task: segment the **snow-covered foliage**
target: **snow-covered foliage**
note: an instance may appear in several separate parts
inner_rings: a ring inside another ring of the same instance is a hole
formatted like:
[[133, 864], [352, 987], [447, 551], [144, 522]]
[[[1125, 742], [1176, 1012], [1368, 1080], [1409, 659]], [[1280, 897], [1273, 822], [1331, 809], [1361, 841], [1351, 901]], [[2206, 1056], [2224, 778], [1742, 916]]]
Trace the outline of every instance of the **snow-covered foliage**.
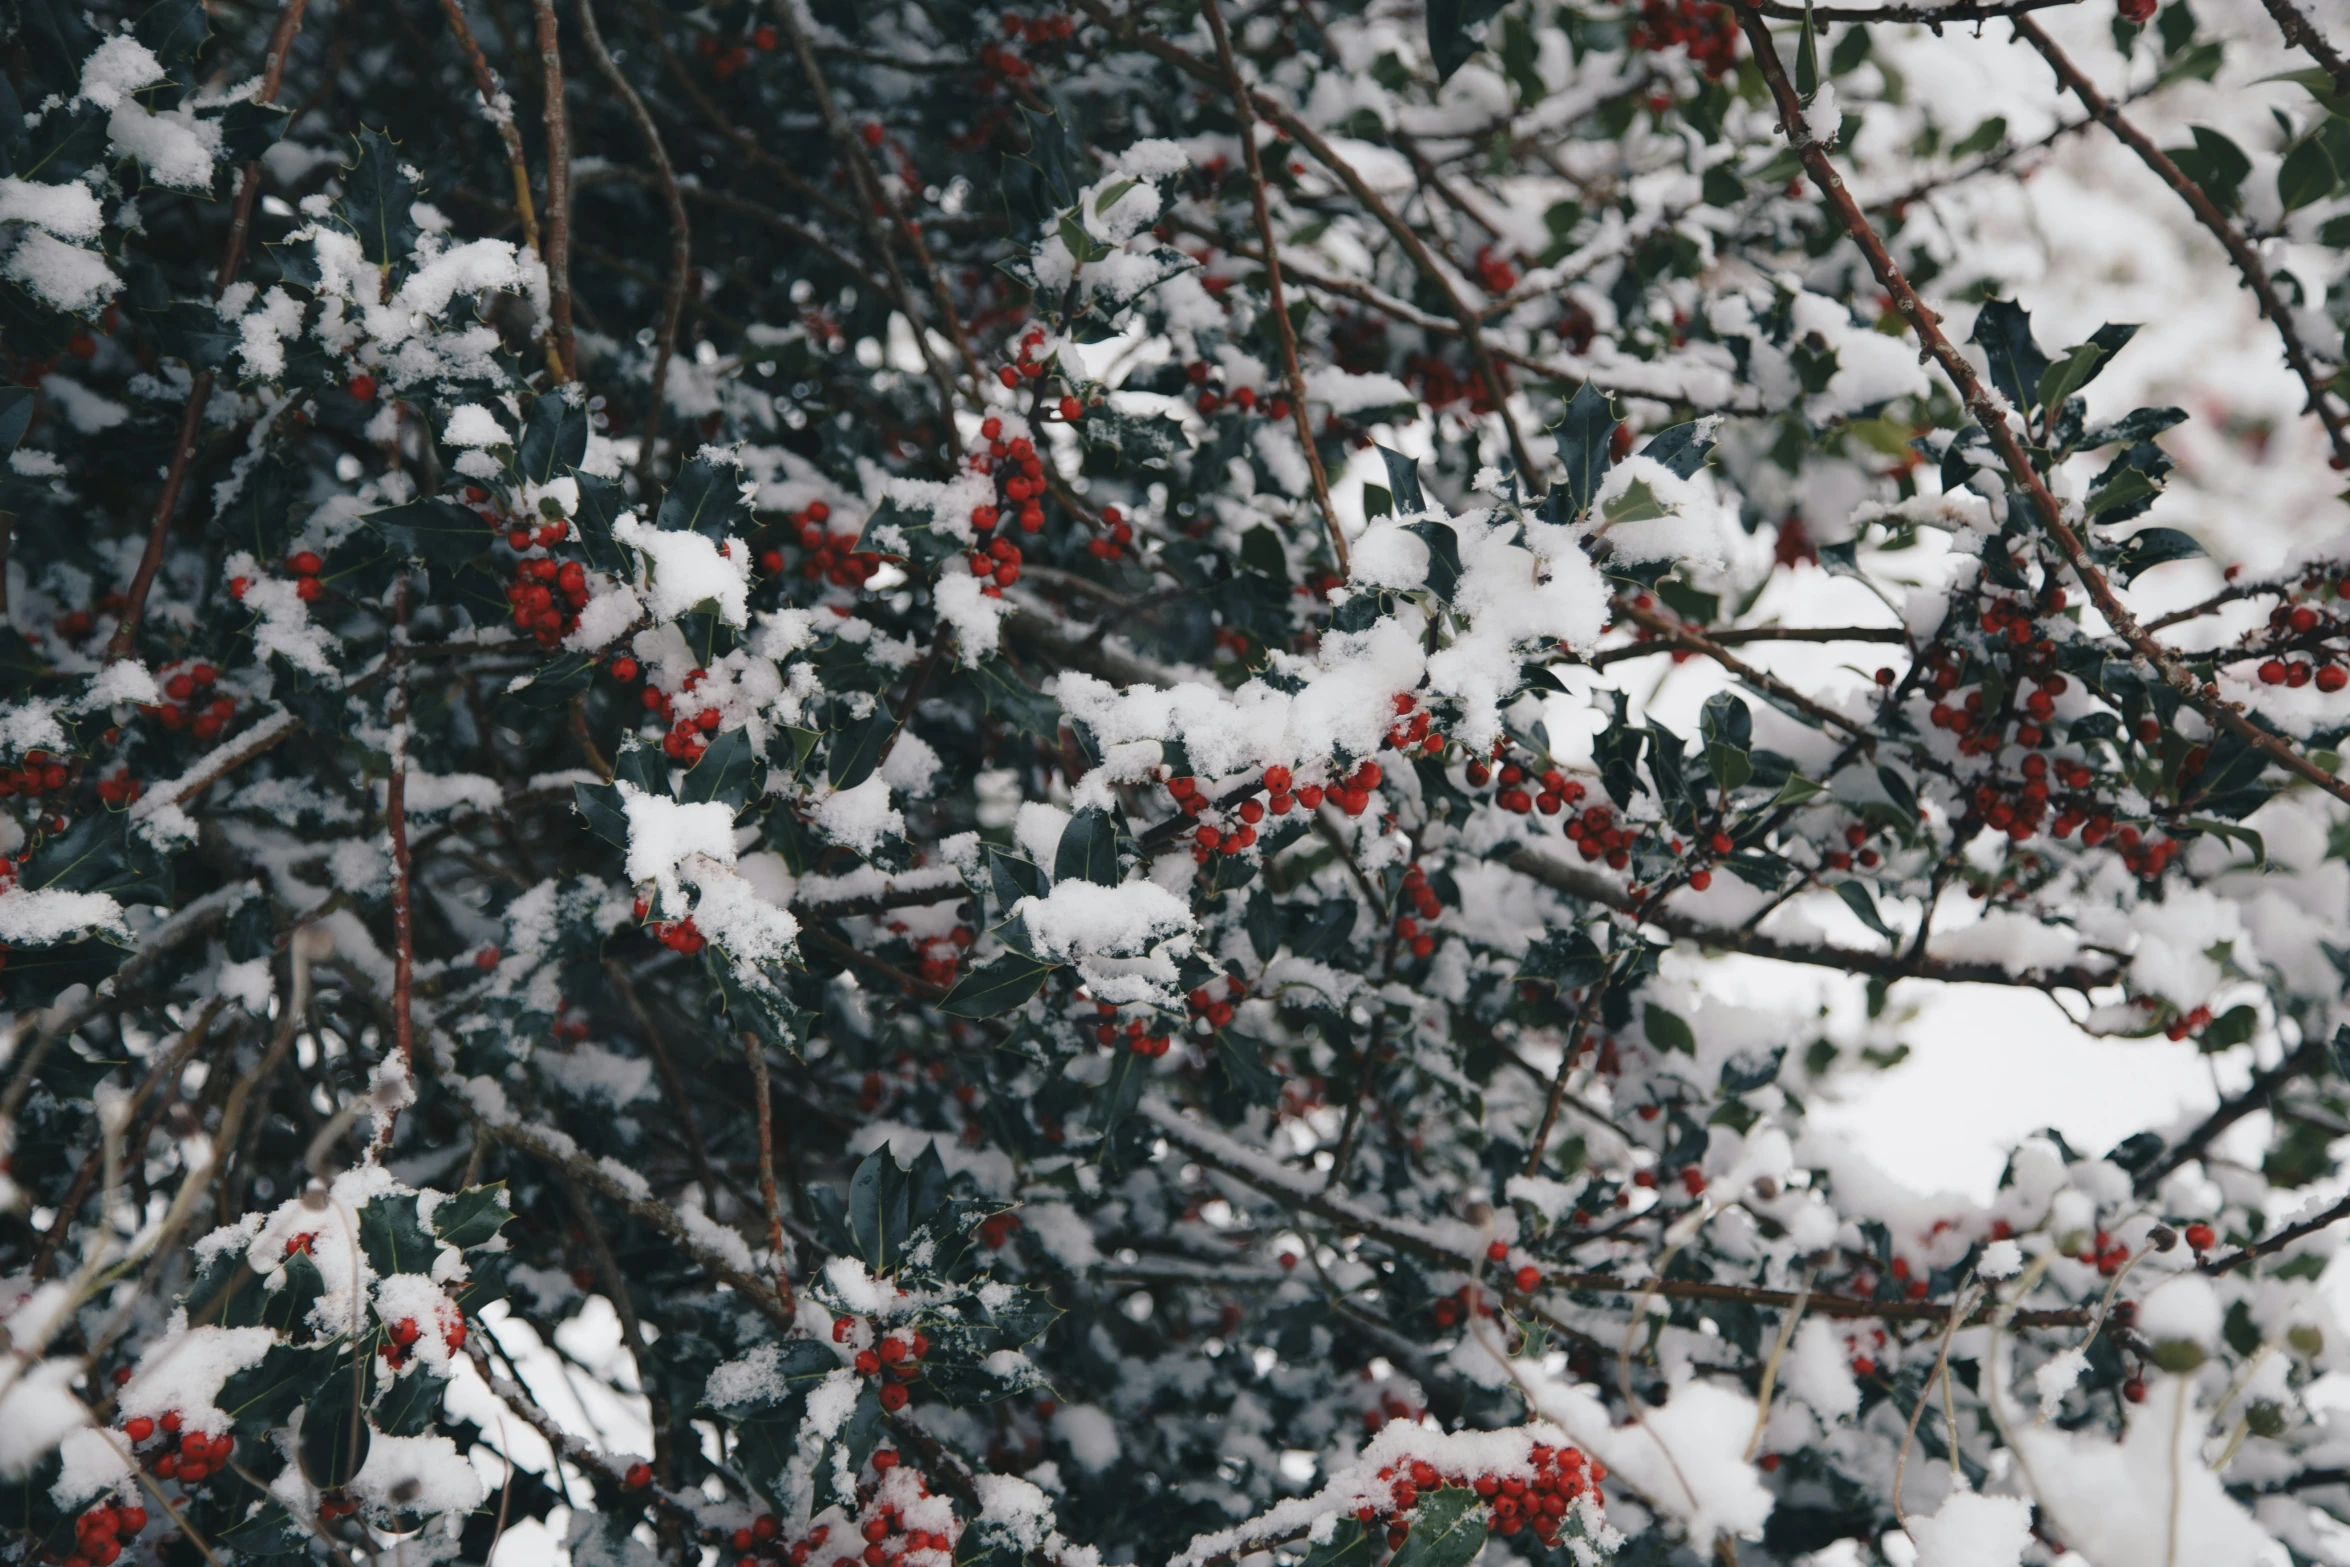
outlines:
[[[924, 4], [12, 0], [0, 108], [0, 1126], [0, 1563], [735, 1562], [742, 1567], [1464, 1567], [1470, 1560], [2209, 1567], [2350, 1561], [2350, 1322], [2337, 1287], [2350, 1115], [2350, 401], [2350, 14], [2293, 0], [1924, 0], [1913, 6], [1479, 0], [1080, 0], [1066, 13]], [[1815, 1117], [1985, 986], [2039, 994], [2069, 1029], [2201, 1048], [2220, 1108], [2101, 1148], [2024, 1140], [1989, 1202], [1903, 1191]]]

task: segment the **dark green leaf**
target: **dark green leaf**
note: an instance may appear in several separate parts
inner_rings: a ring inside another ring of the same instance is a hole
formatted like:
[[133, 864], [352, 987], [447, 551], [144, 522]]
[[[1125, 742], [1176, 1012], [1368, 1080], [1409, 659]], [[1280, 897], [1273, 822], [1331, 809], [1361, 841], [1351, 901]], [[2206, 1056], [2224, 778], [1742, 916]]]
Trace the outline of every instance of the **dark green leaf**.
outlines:
[[1696, 1050], [1694, 1036], [1687, 1022], [1674, 1013], [1651, 1003], [1645, 1003], [1642, 1016], [1643, 1026], [1650, 1043], [1662, 1051], [1694, 1056]]
[[294, 1409], [313, 1399], [331, 1376], [346, 1384], [344, 1399], [347, 1406], [350, 1365], [346, 1356], [327, 1346], [299, 1347], [281, 1344], [270, 1347], [259, 1363], [229, 1376], [216, 1403], [231, 1416], [240, 1435], [260, 1437], [287, 1424]]
[[1428, 588], [1447, 603], [1451, 601], [1462, 572], [1457, 533], [1450, 523], [1431, 519], [1405, 525], [1407, 530], [1421, 539], [1428, 546], [1429, 562], [1426, 580]]
[[585, 458], [590, 428], [589, 414], [584, 405], [576, 405], [559, 393], [547, 393], [534, 400], [516, 451], [516, 470], [523, 479], [542, 486], [574, 468]]
[[1709, 421], [1679, 423], [1659, 432], [1642, 446], [1641, 454], [1661, 464], [1680, 478], [1691, 479], [1705, 464], [1716, 443], [1706, 432]]
[[883, 706], [876, 704], [865, 718], [851, 721], [833, 735], [828, 756], [828, 780], [836, 791], [854, 789], [868, 779], [879, 764], [896, 725], [895, 717]]
[[1605, 974], [1608, 961], [1580, 926], [1545, 932], [1530, 945], [1520, 967], [1518, 978], [1552, 982], [1562, 990], [1587, 988]]
[[415, 1194], [377, 1195], [358, 1211], [361, 1247], [378, 1276], [399, 1273], [431, 1274], [441, 1243], [419, 1223]]
[[1017, 953], [1007, 953], [963, 977], [939, 1004], [940, 1010], [952, 1016], [979, 1018], [996, 1016], [1019, 1007], [1033, 997], [1049, 973], [1057, 966]]
[[748, 504], [742, 497], [740, 472], [730, 467], [722, 468], [705, 459], [696, 458], [688, 462], [665, 494], [656, 517], [656, 526], [665, 531], [696, 530], [717, 541], [738, 530], [749, 516]]
[[443, 1243], [465, 1249], [486, 1244], [498, 1234], [511, 1215], [505, 1183], [501, 1181], [467, 1189], [447, 1198], [433, 1208], [431, 1220], [435, 1234]]
[[2167, 528], [2149, 528], [2138, 533], [2124, 543], [2115, 563], [2115, 570], [2125, 585], [2132, 583], [2142, 573], [2156, 566], [2178, 560], [2202, 556], [2206, 552], [2194, 538], [2178, 530]]
[[1469, 28], [1488, 21], [1501, 11], [1504, 0], [1431, 0], [1426, 9], [1429, 49], [1440, 82], [1447, 81], [1476, 51], [1478, 45], [1469, 35]]
[[1556, 451], [1566, 474], [1546, 502], [1545, 512], [1553, 522], [1574, 522], [1588, 510], [1611, 465], [1610, 445], [1618, 421], [1605, 396], [1585, 381], [1569, 403], [1560, 424], [1551, 431]]
[[2028, 314], [2013, 300], [1989, 299], [1980, 308], [1970, 339], [1983, 348], [1994, 385], [2018, 411], [2028, 411], [2050, 363], [2034, 339]]
[[391, 550], [404, 557], [420, 560], [435, 570], [452, 570], [489, 550], [495, 535], [479, 515], [454, 501], [436, 497], [423, 499], [366, 515], [363, 520], [379, 534]]
[[1056, 852], [1053, 876], [1055, 881], [1083, 880], [1105, 887], [1117, 886], [1119, 879], [1115, 824], [1107, 812], [1095, 806], [1076, 812], [1062, 833]]
[[1857, 881], [1848, 879], [1837, 884], [1835, 890], [1840, 898], [1867, 927], [1890, 942], [1899, 940], [1896, 934], [1883, 920], [1868, 889]]
[[678, 798], [687, 803], [720, 802], [739, 812], [761, 793], [765, 772], [765, 762], [754, 747], [747, 729], [734, 729], [717, 734], [698, 761], [685, 773]]
[[399, 146], [380, 130], [364, 129], [357, 136], [356, 162], [345, 166], [344, 191], [337, 210], [358, 240], [367, 259], [382, 267], [405, 260], [419, 236], [410, 212], [421, 193], [405, 171]]
[[1382, 445], [1378, 447], [1389, 481], [1388, 488], [1396, 516], [1410, 516], [1426, 509], [1427, 505], [1418, 475], [1418, 461]]
[[1475, 1558], [1486, 1542], [1487, 1528], [1484, 1511], [1475, 1493], [1467, 1488], [1447, 1486], [1422, 1496], [1408, 1537], [1389, 1560], [1388, 1567], [1464, 1567]]
[[130, 817], [122, 812], [100, 811], [78, 818], [66, 832], [43, 843], [23, 868], [20, 880], [25, 889], [108, 894], [125, 906], [170, 903], [172, 878], [168, 861], [141, 835], [133, 830]]
[[[374, 1434], [366, 1419], [362, 1390], [353, 1386], [359, 1379], [344, 1365], [333, 1366], [304, 1410], [299, 1455], [305, 1477], [319, 1489], [331, 1489], [347, 1483], [365, 1464]], [[366, 1362], [362, 1352], [359, 1363], [363, 1368]]]

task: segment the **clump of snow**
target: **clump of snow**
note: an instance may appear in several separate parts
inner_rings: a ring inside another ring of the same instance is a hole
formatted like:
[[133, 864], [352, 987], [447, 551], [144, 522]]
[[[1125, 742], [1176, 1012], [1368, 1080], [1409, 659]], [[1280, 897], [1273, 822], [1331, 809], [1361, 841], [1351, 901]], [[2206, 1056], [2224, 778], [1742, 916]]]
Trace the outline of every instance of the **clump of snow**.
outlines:
[[1969, 1491], [1952, 1491], [1933, 1515], [1910, 1517], [1907, 1529], [1917, 1549], [1917, 1567], [2017, 1567], [2031, 1538], [2031, 1506], [2020, 1498], [1987, 1496]]
[[721, 544], [691, 530], [665, 530], [642, 523], [632, 514], [621, 517], [613, 526], [614, 538], [638, 553], [644, 562], [646, 580], [637, 585], [640, 596], [655, 618], [672, 619], [711, 602], [725, 623], [739, 628], [747, 625], [751, 564], [750, 550], [738, 540], [730, 539]]

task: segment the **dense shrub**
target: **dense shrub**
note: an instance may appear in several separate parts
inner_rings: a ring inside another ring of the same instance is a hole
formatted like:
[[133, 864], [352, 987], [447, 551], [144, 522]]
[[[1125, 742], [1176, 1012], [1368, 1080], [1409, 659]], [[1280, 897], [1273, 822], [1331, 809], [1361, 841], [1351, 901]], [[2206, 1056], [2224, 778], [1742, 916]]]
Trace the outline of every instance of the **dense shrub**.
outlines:
[[[2290, 0], [1855, 6], [1086, 0], [1045, 15], [953, 4], [11, 0], [0, 111], [1, 975], [8, 1001], [0, 1493], [11, 1562], [569, 1559], [874, 1567], [1503, 1560], [1884, 1558], [1947, 1567], [2340, 1561], [2349, 1470], [2322, 1384], [2346, 1351], [2326, 1272], [2347, 1115], [2350, 560], [2340, 486], [2350, 70]], [[2100, 1149], [2025, 1141], [1990, 1203], [1906, 1193], [1805, 1114], [1902, 1056], [1910, 1023], [1979, 987], [2046, 992], [2056, 1026], [2200, 1045], [2219, 1109]]]

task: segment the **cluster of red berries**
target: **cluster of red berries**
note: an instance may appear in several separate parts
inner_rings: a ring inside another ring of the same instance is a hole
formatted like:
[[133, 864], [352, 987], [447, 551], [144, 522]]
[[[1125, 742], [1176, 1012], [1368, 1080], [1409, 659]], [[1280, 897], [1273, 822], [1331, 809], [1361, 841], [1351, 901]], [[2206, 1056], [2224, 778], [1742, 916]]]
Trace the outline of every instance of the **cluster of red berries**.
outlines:
[[[1708, 1184], [1701, 1169], [1695, 1165], [1686, 1165], [1675, 1178], [1686, 1196], [1692, 1200], [1702, 1196]], [[1632, 1185], [1644, 1189], [1658, 1189], [1660, 1185], [1659, 1173], [1652, 1167], [1643, 1167], [1633, 1172]], [[1654, 1106], [1643, 1106], [1642, 1110], [1652, 1110]], [[1654, 1119], [1653, 1115], [1646, 1115], [1643, 1119]]]
[[1399, 721], [1391, 726], [1384, 739], [1387, 748], [1408, 752], [1416, 748], [1431, 757], [1443, 755], [1448, 741], [1442, 733], [1432, 729], [1433, 715], [1425, 709], [1415, 710], [1418, 701], [1412, 693], [1399, 692], [1391, 699]]
[[[1031, 327], [1017, 342], [1014, 362], [997, 367], [997, 379], [1005, 388], [1016, 388], [1024, 381], [1041, 380], [1047, 372], [1047, 365], [1039, 355], [1046, 342], [1046, 333], [1040, 327]], [[1085, 411], [1085, 404], [1072, 393], [1064, 393], [1057, 402], [1046, 405], [1065, 422], [1073, 424], [1081, 419]], [[983, 472], [988, 470], [975, 462], [974, 467]], [[988, 436], [992, 443], [997, 437]]]
[[[1871, 1330], [1871, 1350], [1862, 1350], [1859, 1334], [1847, 1334], [1844, 1341], [1851, 1371], [1856, 1377], [1865, 1378], [1874, 1376], [1879, 1368], [1873, 1353], [1881, 1352], [1888, 1341], [1887, 1335], [1883, 1329]], [[1873, 1294], [1873, 1280], [1865, 1286], [1855, 1283], [1856, 1294]]]
[[127, 765], [122, 765], [99, 779], [94, 788], [102, 803], [117, 808], [126, 807], [136, 801], [143, 793], [143, 784], [129, 773]]
[[[314, 551], [304, 550], [290, 555], [284, 563], [285, 572], [295, 578], [297, 595], [304, 603], [315, 602], [325, 591], [319, 575], [325, 562]], [[244, 576], [230, 578], [228, 589], [231, 599], [242, 602], [250, 588], [252, 579]]]
[[672, 922], [657, 922], [651, 927], [656, 938], [668, 949], [689, 957], [699, 953], [707, 945], [707, 938], [700, 933], [692, 917]]
[[776, 30], [772, 25], [761, 24], [748, 35], [748, 47], [743, 43], [727, 44], [705, 34], [696, 41], [696, 51], [709, 61], [712, 76], [723, 83], [748, 63], [750, 46], [766, 53], [774, 48], [777, 38]]
[[[647, 708], [658, 713], [671, 727], [663, 738], [663, 750], [666, 755], [689, 766], [697, 762], [707, 748], [707, 736], [716, 732], [722, 721], [722, 714], [717, 707], [706, 707], [696, 714], [681, 717], [674, 714], [674, 698], [655, 687], [647, 687], [642, 700]], [[697, 668], [688, 672], [681, 685], [680, 694], [692, 692], [707, 678], [707, 670]]]
[[[1362, 1422], [1366, 1431], [1376, 1433], [1390, 1420], [1416, 1422], [1424, 1418], [1425, 1409], [1395, 1390], [1395, 1383], [1391, 1383], [1376, 1390], [1374, 1404], [1362, 1411]], [[1237, 1308], [1229, 1311], [1229, 1325], [1223, 1328], [1227, 1335], [1240, 1324]], [[1372, 1373], [1366, 1368], [1361, 1374], [1362, 1380], [1369, 1383], [1372, 1379]], [[1403, 1387], [1416, 1389], [1410, 1382], [1402, 1382]]]
[[1691, 59], [1710, 78], [1718, 79], [1735, 67], [1739, 29], [1727, 6], [1707, 0], [1643, 0], [1638, 19], [1626, 39], [1631, 49], [1658, 52], [1685, 45]]
[[1472, 413], [1480, 416], [1491, 412], [1492, 402], [1482, 376], [1473, 370], [1467, 370], [1431, 353], [1420, 352], [1409, 355], [1402, 378], [1415, 388], [1432, 409], [1442, 409], [1466, 400]]
[[[1557, 815], [1564, 807], [1580, 801], [1587, 791], [1581, 782], [1569, 779], [1555, 766], [1534, 774], [1517, 763], [1504, 761], [1497, 771], [1481, 760], [1470, 763], [1464, 773], [1471, 786], [1482, 788], [1488, 775], [1499, 780], [1494, 802], [1504, 810], [1523, 816], [1537, 810], [1546, 816]], [[1499, 752], [1494, 759], [1498, 761], [1505, 752]]]
[[1226, 996], [1219, 997], [1206, 987], [1197, 988], [1188, 993], [1186, 1000], [1187, 1010], [1197, 1019], [1205, 1022], [1211, 1031], [1227, 1027], [1235, 1013], [1235, 1004], [1249, 994], [1248, 986], [1236, 976], [1226, 975], [1225, 980]]
[[219, 674], [211, 663], [198, 661], [167, 674], [163, 682], [164, 702], [140, 705], [139, 712], [160, 722], [167, 729], [187, 728], [197, 739], [208, 741], [218, 736], [235, 716], [238, 704], [233, 697], [213, 691]]
[[[1850, 869], [1856, 863], [1864, 869], [1872, 869], [1881, 862], [1877, 851], [1866, 846], [1871, 833], [1868, 827], [1861, 822], [1848, 823], [1843, 832], [1844, 847], [1827, 851], [1822, 859], [1829, 869], [1841, 871]], [[2037, 756], [2031, 761], [2040, 761]]]
[[791, 1567], [804, 1567], [813, 1552], [823, 1546], [830, 1537], [829, 1525], [816, 1525], [806, 1538], [787, 1544], [783, 1541], [780, 1521], [773, 1514], [759, 1514], [750, 1525], [737, 1527], [730, 1533], [729, 1542], [737, 1554], [736, 1567], [762, 1567], [766, 1562], [787, 1561]]
[[[1007, 40], [1024, 40], [1032, 46], [1043, 46], [1065, 41], [1074, 34], [1076, 24], [1074, 16], [1066, 14], [1026, 19], [1015, 13], [1004, 13], [999, 19], [999, 25]], [[976, 56], [984, 69], [1012, 83], [1030, 76], [1032, 68], [1026, 59], [991, 41], [980, 46]]]
[[1388, 1507], [1367, 1504], [1358, 1509], [1356, 1519], [1369, 1527], [1385, 1517], [1388, 1548], [1398, 1550], [1409, 1536], [1410, 1524], [1403, 1516], [1416, 1508], [1421, 1493], [1443, 1487], [1467, 1487], [1490, 1505], [1493, 1531], [1506, 1537], [1530, 1531], [1546, 1545], [1556, 1545], [1569, 1508], [1588, 1496], [1596, 1504], [1599, 1484], [1606, 1478], [1605, 1465], [1570, 1446], [1560, 1449], [1536, 1443], [1530, 1454], [1535, 1473], [1532, 1479], [1514, 1476], [1444, 1474], [1423, 1460], [1380, 1469], [1378, 1478], [1390, 1484]]
[[1152, 1033], [1145, 1019], [1139, 1018], [1128, 1019], [1122, 1027], [1113, 1021], [1119, 1011], [1115, 1004], [1097, 1002], [1097, 1014], [1102, 1020], [1095, 1028], [1096, 1042], [1105, 1047], [1115, 1046], [1122, 1037], [1132, 1055], [1147, 1059], [1153, 1059], [1166, 1055], [1171, 1047], [1171, 1035]]
[[[920, 1364], [932, 1348], [926, 1334], [917, 1329], [884, 1335], [870, 1348], [857, 1350], [852, 1361], [858, 1375], [879, 1380], [878, 1397], [883, 1409], [893, 1413], [905, 1407], [910, 1396], [905, 1384], [921, 1375]], [[840, 1317], [833, 1320], [832, 1335], [834, 1343], [848, 1343], [857, 1327], [856, 1318]]]
[[550, 555], [533, 553], [534, 549], [550, 549], [568, 537], [569, 523], [558, 517], [533, 530], [520, 524], [507, 531], [506, 544], [518, 555], [506, 594], [516, 628], [531, 635], [541, 647], [552, 646], [577, 625], [578, 613], [589, 600], [585, 566], [577, 561], [558, 561]]
[[1243, 386], [1225, 393], [1208, 384], [1212, 370], [1205, 362], [1194, 362], [1186, 366], [1186, 376], [1190, 383], [1202, 389], [1196, 395], [1195, 406], [1203, 416], [1213, 416], [1228, 406], [1237, 408], [1246, 413], [1257, 413], [1261, 402], [1264, 416], [1278, 423], [1291, 419], [1291, 406], [1287, 398], [1277, 393], [1263, 398], [1254, 388]]
[[[96, 620], [88, 610], [73, 610], [57, 616], [53, 622], [53, 628], [58, 636], [68, 641], [78, 641], [89, 636], [96, 628]], [[102, 596], [99, 602], [100, 612], [118, 615], [124, 604], [123, 596], [118, 592], [110, 591]]]
[[2174, 1042], [2181, 1041], [2209, 1026], [2213, 1019], [2213, 1013], [2207, 1005], [2200, 1005], [2176, 1017], [2164, 1030], [2165, 1037]]
[[1424, 928], [1440, 919], [1443, 905], [1440, 897], [1428, 881], [1423, 867], [1416, 862], [1406, 869], [1402, 884], [1402, 898], [1411, 903], [1415, 913], [1399, 914], [1393, 926], [1395, 936], [1405, 944], [1415, 958], [1425, 959], [1431, 956], [1435, 947], [1435, 937]]
[[2102, 1229], [2097, 1229], [2087, 1249], [2070, 1254], [2081, 1260], [2094, 1262], [2101, 1276], [2111, 1277], [2119, 1272], [2130, 1260], [2131, 1252], [2129, 1247]]
[[[1564, 827], [1565, 836], [1577, 845], [1578, 854], [1587, 862], [1604, 862], [1610, 869], [1623, 870], [1629, 866], [1631, 852], [1643, 834], [1631, 823], [1619, 821], [1612, 806], [1605, 801], [1596, 801], [1570, 815]], [[1691, 875], [1691, 885], [1700, 891], [1710, 884], [1710, 875], [1701, 870]], [[1568, 779], [1567, 785], [1579, 800], [1582, 790], [1578, 782]], [[1567, 797], [1565, 789], [1554, 792], [1564, 802]], [[1696, 879], [1702, 874], [1708, 878], [1702, 883]]]
[[[962, 953], [974, 943], [977, 934], [968, 926], [959, 924], [946, 934], [923, 938], [916, 946], [920, 954], [914, 966], [915, 972], [926, 982], [943, 987], [951, 985], [960, 971]], [[909, 935], [909, 928], [903, 921], [891, 921], [887, 928], [892, 935]]]
[[1519, 279], [1516, 269], [1506, 258], [1496, 253], [1490, 245], [1479, 246], [1474, 259], [1474, 268], [1480, 283], [1487, 293], [1498, 296], [1507, 294], [1516, 287]]
[[[397, 1372], [414, 1358], [415, 1348], [424, 1330], [412, 1316], [390, 1322], [385, 1329], [385, 1341], [379, 1345], [376, 1352], [385, 1362], [387, 1369]], [[439, 1327], [443, 1342], [452, 1355], [461, 1352], [469, 1333], [463, 1318], [453, 1315]]]
[[1007, 1244], [1012, 1234], [1022, 1228], [1022, 1222], [1016, 1214], [1007, 1212], [993, 1215], [981, 1221], [974, 1232], [982, 1244], [990, 1249], [1000, 1249]]
[[999, 17], [999, 27], [1007, 39], [1024, 39], [1033, 46], [1066, 40], [1075, 34], [1076, 22], [1074, 16], [1066, 13], [1027, 19], [1008, 11]]
[[[856, 533], [833, 534], [825, 527], [831, 514], [828, 503], [814, 500], [795, 517], [786, 517], [786, 526], [804, 553], [798, 567], [799, 575], [809, 582], [824, 581], [850, 590], [859, 589], [883, 567], [881, 555], [856, 550]], [[781, 547], [771, 547], [762, 554], [760, 565], [773, 576], [786, 571], [787, 561]]]
[[85, 1511], [75, 1522], [75, 1546], [62, 1561], [62, 1567], [109, 1567], [122, 1555], [125, 1539], [133, 1539], [145, 1530], [148, 1522], [147, 1510], [140, 1505], [102, 1502]]
[[2314, 664], [2305, 660], [2287, 661], [2272, 657], [2262, 662], [2257, 669], [2258, 679], [2264, 684], [2298, 688], [2314, 682], [2321, 692], [2335, 693], [2350, 685], [2350, 673], [2341, 666], [2330, 662]]
[[[1379, 764], [1366, 758], [1347, 777], [1328, 785], [1296, 784], [1290, 768], [1277, 764], [1266, 768], [1260, 778], [1262, 801], [1253, 793], [1234, 808], [1238, 826], [1204, 823], [1194, 830], [1195, 858], [1203, 861], [1210, 852], [1238, 852], [1256, 843], [1256, 825], [1268, 815], [1284, 816], [1301, 807], [1309, 811], [1319, 809], [1326, 799], [1349, 815], [1360, 815], [1368, 807], [1369, 793], [1383, 782], [1384, 774]], [[1180, 774], [1166, 779], [1165, 786], [1183, 813], [1197, 818], [1215, 809], [1217, 803], [1203, 791], [1198, 779]]]
[[37, 749], [26, 752], [18, 769], [10, 770], [0, 767], [0, 799], [15, 795], [29, 796], [65, 790], [71, 781], [71, 770], [64, 759], [46, 751]]
[[148, 1471], [158, 1479], [177, 1480], [183, 1488], [194, 1488], [229, 1464], [236, 1443], [231, 1433], [209, 1434], [197, 1431], [183, 1431], [181, 1414], [174, 1409], [157, 1418], [136, 1416], [124, 1421], [122, 1432], [136, 1450], [160, 1437], [151, 1450], [138, 1455]]

